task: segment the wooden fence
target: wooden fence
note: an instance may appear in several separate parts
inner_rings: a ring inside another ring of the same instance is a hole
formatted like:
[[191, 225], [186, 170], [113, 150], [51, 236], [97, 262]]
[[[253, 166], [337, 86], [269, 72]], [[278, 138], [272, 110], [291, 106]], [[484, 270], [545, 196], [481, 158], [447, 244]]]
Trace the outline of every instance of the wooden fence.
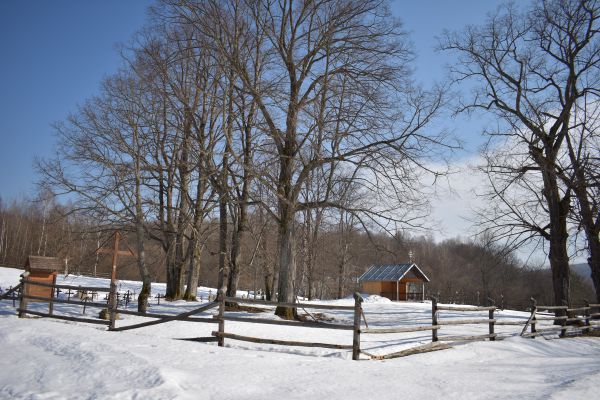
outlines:
[[[18, 310], [19, 317], [23, 317], [29, 314], [44, 317], [49, 317], [62, 320], [72, 321], [96, 324], [107, 325], [110, 327], [114, 327], [116, 307], [113, 302], [104, 303], [89, 301], [87, 297], [82, 300], [84, 301], [73, 300], [69, 297], [68, 299], [61, 299], [55, 296], [56, 291], [60, 289], [82, 291], [107, 292], [111, 293], [111, 288], [99, 287], [87, 287], [53, 284], [33, 281], [24, 277], [21, 280], [22, 289], [21, 290], [21, 298]], [[108, 320], [95, 319], [54, 314], [54, 303], [82, 306], [85, 314], [85, 308], [90, 307], [108, 309], [109, 315], [110, 316]], [[47, 287], [51, 288], [51, 295], [48, 297], [29, 295], [27, 288], [29, 285]], [[37, 310], [33, 310], [28, 308], [30, 302], [48, 302], [48, 312], [42, 312]]]
[[[281, 303], [259, 300], [222, 297], [219, 306], [219, 313], [214, 318], [219, 321], [219, 330], [211, 333], [219, 339], [218, 344], [222, 346], [225, 338], [256, 343], [297, 346], [331, 348], [336, 349], [352, 349], [352, 360], [358, 360], [361, 352], [372, 359], [387, 359], [446, 348], [450, 346], [441, 342], [480, 340], [488, 339], [494, 341], [497, 335], [494, 331], [495, 325], [523, 325], [522, 321], [498, 321], [494, 318], [495, 306], [485, 307], [471, 307], [439, 306], [436, 300], [432, 300], [432, 325], [387, 327], [383, 328], [369, 328], [362, 306], [362, 298], [359, 293], [354, 293], [355, 306], [345, 306], [293, 303]], [[231, 321], [329, 329], [353, 330], [353, 335], [352, 345], [293, 341], [243, 336], [225, 332], [225, 321]], [[353, 311], [353, 325], [342, 325], [329, 323], [285, 321], [260, 318], [236, 317], [225, 315], [225, 302], [234, 302], [246, 304], [293, 307], [307, 309], [321, 309]], [[386, 334], [420, 332], [432, 331], [432, 343], [384, 355], [375, 355], [361, 349], [361, 334]], [[488, 324], [490, 334], [473, 336], [446, 336], [438, 337], [438, 331], [445, 325], [459, 325], [482, 324]], [[488, 311], [488, 319], [446, 319], [442, 320], [438, 319], [440, 311]], [[360, 326], [363, 320], [365, 327]]]
[[0, 300], [12, 300], [13, 306], [14, 308], [16, 305], [16, 300], [21, 298], [21, 293], [22, 285], [20, 282], [17, 286], [13, 287], [11, 287], [0, 295]]
[[[483, 307], [438, 306], [437, 298], [432, 298], [432, 325], [436, 326], [439, 328], [432, 331], [432, 342], [443, 341], [460, 341], [483, 340], [488, 339], [493, 342], [497, 336], [495, 332], [495, 325], [498, 321], [494, 318], [495, 306]], [[488, 324], [489, 329], [489, 333], [485, 335], [465, 336], [446, 336], [438, 337], [438, 329], [445, 325], [469, 325], [472, 324]], [[441, 320], [439, 317], [440, 311], [450, 311], [473, 312], [488, 311], [488, 318], [486, 319], [479, 318], [473, 319], [445, 319]]]
[[[189, 311], [174, 315], [140, 312], [118, 308], [117, 289], [115, 283], [108, 287], [86, 287], [35, 282], [23, 276], [20, 284], [0, 296], [0, 300], [14, 297], [20, 289], [20, 303], [18, 311], [20, 317], [29, 314], [71, 321], [107, 325], [110, 331], [125, 331], [175, 321], [181, 321], [218, 324], [217, 330], [212, 332], [210, 337], [204, 337], [185, 339], [206, 342], [215, 341], [222, 347], [227, 339], [257, 343], [290, 346], [317, 347], [335, 349], [352, 350], [352, 360], [358, 360], [361, 352], [372, 359], [386, 359], [448, 348], [447, 342], [458, 341], [487, 340], [494, 341], [497, 337], [495, 325], [523, 325], [523, 321], [502, 321], [495, 318], [496, 306], [480, 307], [470, 307], [438, 304], [437, 298], [432, 298], [431, 325], [384, 327], [386, 328], [369, 327], [362, 306], [363, 300], [359, 293], [354, 293], [354, 306], [305, 303], [283, 303], [245, 298], [228, 298], [220, 291], [217, 297], [220, 301], [213, 301]], [[560, 337], [564, 337], [569, 332], [589, 332], [600, 325], [600, 304], [587, 304], [583, 307], [571, 308], [564, 306], [538, 306], [532, 298], [531, 315], [524, 325], [521, 336], [532, 337], [553, 331], [561, 331]], [[225, 332], [226, 321], [258, 324], [292, 326], [296, 327], [352, 331], [352, 343], [340, 344], [284, 340], [246, 336]], [[353, 325], [319, 322], [303, 322], [227, 315], [225, 303], [237, 303], [261, 306], [278, 306], [309, 309], [353, 311]], [[431, 342], [426, 344], [401, 351], [383, 355], [375, 355], [361, 349], [361, 334], [386, 334], [420, 332], [431, 331]], [[84, 308], [89, 307], [101, 308], [108, 311], [108, 320], [87, 318], [55, 314], [53, 308], [54, 303], [77, 305]], [[483, 335], [457, 336], [442, 336], [438, 333], [445, 326], [468, 325], [473, 324], [488, 324], [488, 333]], [[70, 291], [106, 292], [107, 303], [88, 301], [89, 297], [85, 297], [84, 301], [60, 298], [55, 293], [61, 289]], [[151, 321], [116, 327], [115, 322], [117, 313], [156, 319]], [[488, 312], [488, 316], [470, 319], [440, 318], [441, 313], [452, 312]], [[35, 296], [28, 294], [27, 285], [34, 285], [52, 288], [50, 297]], [[35, 301], [48, 303], [48, 313], [28, 308], [28, 304]], [[210, 318], [204, 317], [195, 317], [194, 315], [218, 307], [218, 312]], [[541, 321], [552, 321], [560, 326], [541, 329], [537, 325]], [[558, 314], [553, 316], [539, 313], [543, 311], [552, 311]], [[531, 333], [526, 333], [527, 327], [531, 327]]]
[[[23, 277], [19, 286], [21, 287], [20, 304], [18, 310], [19, 317], [23, 317], [28, 314], [39, 316], [71, 321], [105, 325], [112, 331], [125, 331], [177, 320], [193, 322], [216, 323], [215, 319], [192, 317], [193, 315], [218, 306], [220, 304], [213, 302], [193, 310], [176, 315], [171, 315], [151, 313], [142, 313], [135, 311], [118, 308], [118, 300], [119, 294], [114, 284], [109, 287], [92, 287], [52, 284], [33, 281]], [[102, 319], [96, 319], [54, 314], [54, 303], [82, 306], [84, 314], [87, 307], [99, 308], [107, 311], [108, 320]], [[157, 319], [152, 321], [131, 325], [116, 327], [116, 320], [117, 314], [133, 315]], [[81, 300], [71, 300], [71, 293], [84, 293], [86, 292], [96, 293], [103, 292], [107, 293], [107, 302], [94, 302], [92, 297], [86, 296]], [[52, 295], [48, 297], [35, 296], [27, 294], [27, 285], [50, 287]], [[29, 302], [48, 302], [48, 313], [28, 308]], [[69, 296], [66, 300], [54, 295], [61, 290], [68, 290]], [[211, 341], [215, 338], [196, 338], [194, 340]], [[3, 297], [9, 294], [5, 293]]]
[[[229, 298], [224, 296], [220, 296], [219, 309], [218, 315], [213, 318], [219, 322], [218, 331], [213, 331], [212, 335], [218, 339], [218, 345], [223, 347], [225, 338], [236, 340], [257, 343], [290, 346], [316, 347], [336, 349], [345, 349], [352, 350], [352, 356], [353, 360], [358, 360], [360, 353], [360, 324], [362, 313], [362, 309], [361, 304], [363, 300], [359, 294], [355, 292], [354, 296], [355, 302], [355, 306], [342, 306], [318, 304], [294, 303], [283, 303], [261, 300], [234, 298]], [[279, 325], [325, 329], [349, 330], [353, 331], [352, 345], [282, 340], [244, 336], [225, 332], [225, 321], [233, 321], [251, 323]], [[354, 312], [354, 325], [335, 324], [315, 322], [301, 322], [281, 320], [274, 320], [262, 318], [255, 318], [228, 316], [225, 314], [226, 302], [231, 302], [247, 304], [289, 307], [309, 309], [344, 310]]]
[[[596, 327], [600, 327], [600, 304], [591, 304], [586, 301], [584, 307], [570, 308], [566, 305], [560, 306], [545, 306], [537, 305], [536, 299], [531, 298], [531, 315], [527, 321], [521, 332], [521, 336], [534, 338], [540, 335], [560, 331], [559, 337], [565, 337], [567, 334], [586, 333], [593, 331]], [[538, 323], [541, 321], [550, 321], [557, 326], [539, 328]], [[541, 311], [552, 312], [556, 315], [551, 315], [547, 313], [540, 314]], [[528, 327], [530, 327], [530, 333], [526, 332]]]

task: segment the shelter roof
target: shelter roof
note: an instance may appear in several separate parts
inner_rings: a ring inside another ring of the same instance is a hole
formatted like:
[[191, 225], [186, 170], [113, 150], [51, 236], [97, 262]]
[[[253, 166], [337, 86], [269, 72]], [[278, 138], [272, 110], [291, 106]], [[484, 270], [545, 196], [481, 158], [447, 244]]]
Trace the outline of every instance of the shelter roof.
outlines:
[[418, 277], [427, 282], [431, 281], [420, 269], [416, 264], [406, 263], [404, 264], [396, 264], [374, 265], [369, 268], [359, 279], [359, 282], [374, 281], [398, 281], [401, 279], [411, 271]]
[[25, 270], [35, 270], [54, 271], [58, 271], [64, 268], [62, 261], [58, 258], [52, 257], [32, 256], [30, 255], [27, 260], [25, 266]]

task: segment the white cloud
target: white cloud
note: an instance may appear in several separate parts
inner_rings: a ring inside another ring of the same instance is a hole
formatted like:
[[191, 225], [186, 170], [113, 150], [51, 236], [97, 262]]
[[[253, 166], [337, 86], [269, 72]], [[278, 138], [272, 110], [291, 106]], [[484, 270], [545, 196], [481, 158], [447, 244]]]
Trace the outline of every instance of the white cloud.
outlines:
[[[435, 184], [435, 197], [431, 197], [432, 212], [430, 218], [430, 223], [433, 228], [433, 236], [438, 240], [460, 237], [466, 239], [471, 237], [477, 232], [471, 221], [473, 217], [473, 210], [485, 205], [485, 200], [477, 195], [487, 183], [485, 175], [474, 168], [483, 161], [480, 156], [475, 156], [451, 162], [450, 167], [451, 173], [445, 177], [439, 178]], [[431, 165], [432, 170], [441, 171], [445, 168], [440, 165]], [[433, 185], [434, 181], [430, 177], [428, 184]]]

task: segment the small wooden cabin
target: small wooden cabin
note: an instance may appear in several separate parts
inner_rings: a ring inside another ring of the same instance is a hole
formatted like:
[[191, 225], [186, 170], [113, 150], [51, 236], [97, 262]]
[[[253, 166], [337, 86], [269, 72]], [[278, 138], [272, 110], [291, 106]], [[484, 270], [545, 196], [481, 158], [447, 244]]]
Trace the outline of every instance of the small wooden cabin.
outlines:
[[374, 265], [369, 268], [358, 280], [361, 285], [361, 292], [371, 294], [379, 295], [395, 301], [406, 300], [418, 300], [423, 301], [425, 297], [425, 283], [430, 282], [430, 280], [421, 270], [416, 264], [412, 263], [402, 264]]
[[[29, 280], [42, 283], [55, 284], [57, 275], [57, 272], [63, 268], [61, 260], [53, 257], [29, 256], [24, 267], [29, 274], [26, 278]], [[50, 287], [33, 285], [26, 285], [26, 294], [32, 296], [42, 297], [50, 299], [52, 296], [52, 288]]]

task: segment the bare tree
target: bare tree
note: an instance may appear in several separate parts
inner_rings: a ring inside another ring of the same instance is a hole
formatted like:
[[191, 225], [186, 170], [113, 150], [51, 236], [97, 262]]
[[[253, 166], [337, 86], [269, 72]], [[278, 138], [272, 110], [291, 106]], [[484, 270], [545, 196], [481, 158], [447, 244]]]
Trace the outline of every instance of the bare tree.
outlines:
[[553, 277], [555, 304], [570, 303], [568, 239], [567, 218], [571, 208], [572, 188], [561, 182], [559, 168], [565, 145], [571, 129], [576, 103], [588, 94], [597, 92], [598, 78], [597, 5], [595, 1], [571, 0], [552, 1], [539, 1], [522, 13], [512, 5], [504, 6], [481, 27], [469, 27], [459, 33], [447, 33], [441, 43], [441, 48], [457, 53], [460, 61], [451, 69], [457, 82], [469, 80], [475, 82], [476, 90], [460, 107], [461, 111], [484, 110], [494, 113], [501, 122], [501, 129], [492, 133], [485, 171], [489, 176], [492, 189], [490, 195], [496, 204], [486, 216], [489, 231], [497, 238], [510, 238], [516, 245], [541, 237], [548, 245], [549, 259]]
[[[303, 185], [311, 172], [335, 161], [350, 169], [360, 170], [366, 182], [368, 171], [391, 170], [407, 172], [421, 167], [420, 159], [438, 139], [422, 133], [422, 129], [433, 117], [440, 106], [442, 98], [440, 93], [429, 93], [412, 88], [407, 81], [407, 62], [410, 57], [405, 36], [385, 5], [381, 1], [247, 2], [233, 0], [228, 2], [167, 2], [174, 14], [195, 25], [199, 31], [214, 41], [215, 48], [236, 74], [239, 86], [253, 98], [263, 120], [261, 144], [255, 154], [264, 168], [256, 170], [254, 174], [264, 186], [277, 195], [277, 207], [268, 210], [279, 225], [279, 272], [278, 301], [294, 302], [296, 270], [296, 238], [295, 219], [298, 212], [311, 208], [340, 207], [338, 203], [322, 198], [309, 202], [301, 202], [300, 195]], [[294, 318], [296, 309], [279, 306], [275, 313], [284, 318]], [[257, 82], [253, 65], [247, 59], [260, 59], [264, 71]], [[320, 107], [322, 111], [324, 123], [319, 122]], [[256, 47], [256, 37], [265, 38]], [[390, 219], [390, 215], [377, 216]]]
[[575, 112], [571, 128], [566, 140], [568, 157], [566, 165], [560, 165], [559, 174], [564, 184], [571, 188], [576, 201], [573, 208], [572, 218], [578, 229], [584, 232], [588, 257], [587, 261], [590, 267], [592, 280], [596, 291], [596, 298], [600, 303], [600, 183], [598, 179], [600, 146], [600, 138], [598, 134], [600, 110], [597, 97], [591, 102], [585, 97]]
[[143, 76], [149, 101], [147, 111], [149, 128], [154, 137], [150, 151], [153, 156], [152, 178], [155, 195], [156, 229], [151, 230], [152, 237], [161, 242], [166, 255], [167, 285], [167, 298], [195, 300], [200, 268], [200, 259], [209, 231], [204, 223], [214, 206], [214, 195], [215, 149], [222, 136], [222, 127], [219, 121], [223, 114], [222, 103], [221, 70], [206, 46], [191, 46], [199, 41], [186, 25], [171, 25], [161, 22], [141, 34], [137, 46], [133, 51], [138, 60], [142, 60], [142, 67], [132, 64], [138, 75]]
[[133, 76], [123, 72], [105, 80], [103, 84], [104, 94], [87, 102], [77, 113], [70, 116], [66, 123], [57, 124], [58, 144], [57, 159], [42, 161], [38, 164], [38, 170], [44, 178], [44, 184], [64, 194], [73, 193], [78, 195], [76, 210], [90, 215], [102, 224], [109, 226], [133, 226], [136, 233], [139, 271], [143, 284], [138, 307], [141, 312], [145, 312], [150, 291], [151, 278], [146, 267], [144, 246], [145, 238], [144, 224], [146, 220], [146, 211], [147, 201], [142, 195], [146, 173], [145, 163], [143, 155], [146, 143], [142, 120], [143, 114], [140, 106], [142, 94], [140, 81]]

